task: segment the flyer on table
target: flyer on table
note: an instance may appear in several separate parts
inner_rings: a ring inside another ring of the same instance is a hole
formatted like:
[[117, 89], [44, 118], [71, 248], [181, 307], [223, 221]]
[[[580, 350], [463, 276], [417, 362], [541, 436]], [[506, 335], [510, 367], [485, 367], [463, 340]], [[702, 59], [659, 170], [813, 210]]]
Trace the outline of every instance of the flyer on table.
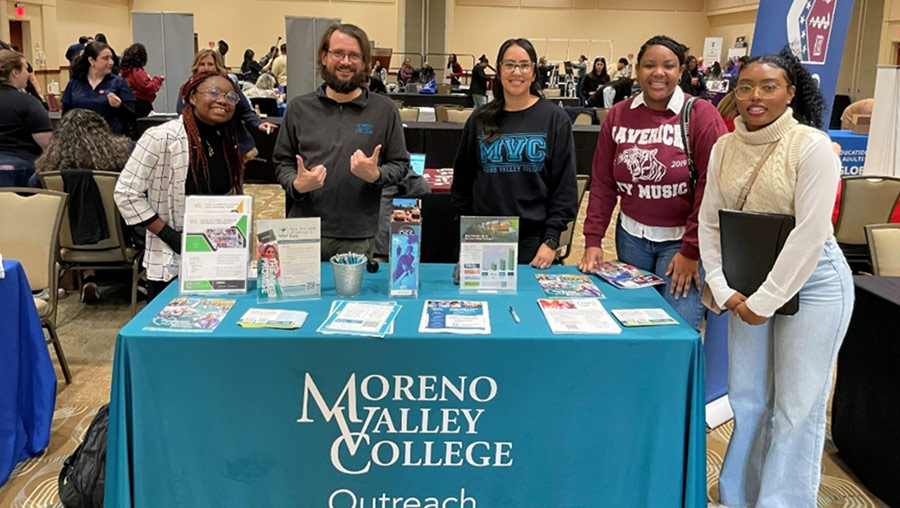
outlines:
[[598, 299], [584, 298], [573, 298], [569, 299], [539, 299], [538, 303], [551, 329], [553, 334], [621, 334], [621, 329], [607, 312]]
[[257, 225], [257, 302], [262, 303], [317, 298], [321, 295], [320, 230], [320, 218], [295, 218], [271, 220], [258, 220]]
[[425, 300], [419, 327], [419, 333], [487, 334], [491, 334], [490, 317], [487, 302], [481, 301], [446, 300]]
[[179, 282], [179, 289], [182, 294], [201, 294], [244, 293], [247, 288], [247, 273], [250, 256], [250, 233], [252, 214], [252, 198], [248, 196], [187, 196], [186, 201]]
[[460, 235], [460, 292], [465, 293], [515, 293], [517, 289], [517, 272], [519, 221], [518, 217], [489, 217], [463, 216], [461, 220]]

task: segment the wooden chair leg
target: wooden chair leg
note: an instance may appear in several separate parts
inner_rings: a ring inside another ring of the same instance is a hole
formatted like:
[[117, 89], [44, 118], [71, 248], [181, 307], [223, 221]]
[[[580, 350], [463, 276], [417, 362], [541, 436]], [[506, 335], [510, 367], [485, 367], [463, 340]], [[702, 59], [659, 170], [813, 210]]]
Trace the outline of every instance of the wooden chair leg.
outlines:
[[43, 326], [48, 330], [50, 337], [50, 341], [54, 347], [59, 361], [62, 372], [63, 372], [66, 384], [71, 384], [72, 376], [58, 336], [52, 323], [43, 320]]

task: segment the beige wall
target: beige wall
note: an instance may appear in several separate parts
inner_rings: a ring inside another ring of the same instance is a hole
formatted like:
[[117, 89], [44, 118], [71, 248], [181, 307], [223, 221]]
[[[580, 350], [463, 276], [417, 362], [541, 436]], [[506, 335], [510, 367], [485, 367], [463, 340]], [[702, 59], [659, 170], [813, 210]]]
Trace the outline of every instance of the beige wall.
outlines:
[[898, 45], [900, 45], [900, 0], [885, 0], [884, 13], [878, 63], [884, 65], [897, 65], [898, 61]]
[[708, 16], [710, 26], [708, 37], [722, 37], [724, 46], [723, 51], [723, 60], [727, 55], [728, 49], [733, 47], [737, 37], [741, 36], [745, 36], [747, 41], [748, 49], [752, 48], [752, 42], [757, 12], [754, 8], [753, 10], [717, 15]]
[[110, 45], [120, 57], [123, 52], [132, 42], [130, 0], [58, 0], [57, 5], [57, 12], [58, 40], [57, 49], [61, 65], [69, 65], [64, 56], [67, 48], [72, 44], [78, 41], [80, 35], [92, 36], [101, 32], [105, 34]]

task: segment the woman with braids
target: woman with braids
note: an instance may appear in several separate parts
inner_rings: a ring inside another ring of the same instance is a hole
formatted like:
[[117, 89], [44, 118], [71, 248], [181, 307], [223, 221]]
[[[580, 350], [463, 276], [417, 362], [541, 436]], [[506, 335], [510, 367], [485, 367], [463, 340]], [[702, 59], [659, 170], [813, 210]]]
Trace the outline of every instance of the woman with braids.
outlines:
[[[635, 97], [616, 104], [603, 122], [594, 156], [589, 201], [584, 227], [586, 248], [578, 267], [587, 274], [597, 270], [603, 260], [602, 242], [618, 199], [621, 198], [621, 209], [616, 226], [615, 241], [619, 260], [665, 278], [666, 284], [657, 287], [667, 301], [690, 325], [699, 331], [704, 311], [700, 297], [703, 277], [697, 241], [697, 218], [705, 184], [707, 164], [712, 145], [726, 131], [721, 118], [710, 102], [699, 100], [692, 105], [689, 132], [681, 134], [681, 113], [689, 96], [677, 86], [685, 66], [685, 47], [667, 36], [654, 36], [645, 43], [638, 53], [636, 73], [642, 92]], [[685, 149], [686, 137], [692, 158]]]
[[573, 132], [568, 115], [543, 97], [538, 80], [536, 51], [528, 39], [508, 39], [501, 46], [496, 60], [499, 71], [494, 79], [493, 88], [495, 100], [479, 108], [466, 123], [454, 165], [454, 177], [451, 193], [452, 200], [459, 215], [517, 216], [520, 220], [518, 263], [529, 263], [537, 269], [548, 269], [555, 259], [561, 233], [576, 216], [577, 204]]
[[[735, 94], [740, 117], [735, 120], [735, 131], [717, 142], [709, 165], [706, 192], [700, 212], [700, 248], [709, 286], [718, 305], [729, 310], [729, 399], [736, 421], [719, 480], [721, 502], [730, 507], [755, 506], [759, 508], [812, 508], [816, 507], [826, 423], [826, 409], [837, 353], [846, 332], [853, 305], [854, 293], [851, 272], [832, 234], [831, 215], [841, 167], [827, 135], [820, 130], [825, 102], [814, 80], [787, 48], [780, 55], [755, 56], [739, 73]], [[742, 209], [749, 211], [789, 214], [797, 220], [765, 282], [753, 294], [745, 295], [730, 288], [722, 272], [718, 210], [733, 208], [743, 187], [762, 160], [762, 166]], [[793, 316], [775, 315], [775, 311], [799, 293], [799, 311]]]
[[116, 186], [115, 194], [116, 202], [126, 223], [147, 227], [146, 248], [143, 263], [147, 271], [149, 300], [158, 294], [179, 272], [182, 227], [186, 195], [222, 195], [242, 192], [243, 164], [231, 121], [239, 98], [231, 80], [214, 71], [195, 74], [182, 88], [182, 96], [185, 106], [181, 117], [146, 131], [139, 141]]

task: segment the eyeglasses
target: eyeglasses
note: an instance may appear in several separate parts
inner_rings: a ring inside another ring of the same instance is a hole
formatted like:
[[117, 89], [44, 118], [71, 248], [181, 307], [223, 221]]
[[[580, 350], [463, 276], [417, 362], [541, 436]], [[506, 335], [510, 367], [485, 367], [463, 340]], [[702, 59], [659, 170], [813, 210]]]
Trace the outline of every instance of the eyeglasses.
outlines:
[[753, 86], [746, 84], [740, 84], [734, 88], [735, 97], [740, 100], [747, 100], [751, 98], [755, 89], [760, 99], [769, 99], [775, 96], [783, 87], [774, 83], [764, 83], [764, 84]]
[[346, 52], [342, 50], [329, 51], [329, 49], [328, 53], [331, 57], [337, 61], [342, 61], [346, 57], [353, 63], [358, 63], [362, 61], [363, 57], [361, 54], [354, 52]]
[[214, 102], [220, 99], [224, 96], [226, 102], [232, 105], [236, 105], [240, 101], [240, 97], [237, 93], [233, 91], [222, 94], [224, 93], [218, 88], [211, 88], [206, 90], [197, 90], [198, 92], [207, 94]]
[[522, 73], [528, 73], [534, 68], [534, 64], [531, 62], [520, 62], [506, 61], [501, 63], [501, 67], [504, 71], [512, 73], [516, 68], [520, 69]]

